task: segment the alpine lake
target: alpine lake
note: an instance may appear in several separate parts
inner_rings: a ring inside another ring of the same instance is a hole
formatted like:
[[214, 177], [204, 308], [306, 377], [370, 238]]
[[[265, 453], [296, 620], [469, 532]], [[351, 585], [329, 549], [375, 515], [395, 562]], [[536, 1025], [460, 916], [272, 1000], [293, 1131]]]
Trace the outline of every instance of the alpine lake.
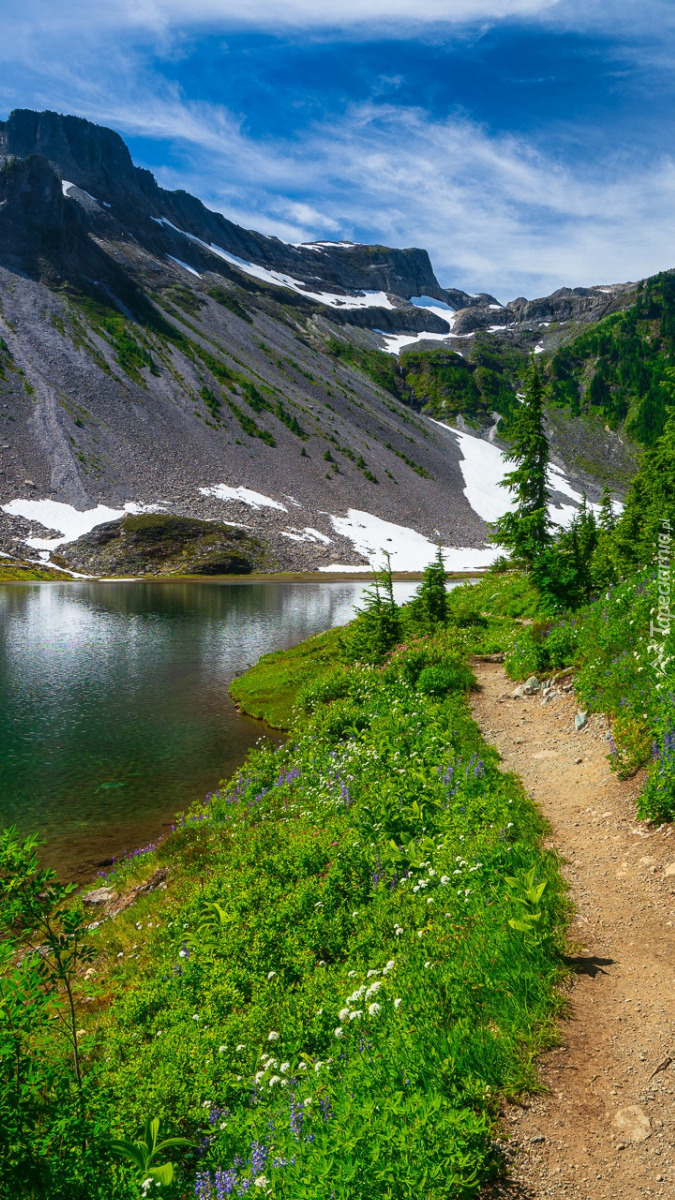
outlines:
[[[249, 749], [263, 736], [278, 742], [285, 736], [237, 712], [228, 692], [230, 681], [265, 653], [290, 647], [312, 635], [350, 620], [370, 580], [359, 582], [83, 581], [0, 585], [0, 828], [14, 824], [22, 834], [37, 833], [43, 844], [40, 857], [65, 879], [86, 881], [122, 855], [155, 839], [172, 826], [176, 813], [187, 809], [239, 769]], [[394, 593], [399, 603], [411, 597], [418, 584], [397, 582]]]

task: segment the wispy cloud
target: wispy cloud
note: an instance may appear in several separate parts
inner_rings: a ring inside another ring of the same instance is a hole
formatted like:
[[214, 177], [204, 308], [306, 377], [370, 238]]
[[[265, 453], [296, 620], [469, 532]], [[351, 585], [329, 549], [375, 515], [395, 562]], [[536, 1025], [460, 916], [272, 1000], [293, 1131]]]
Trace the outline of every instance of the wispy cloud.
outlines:
[[666, 154], [650, 167], [617, 158], [576, 173], [515, 136], [497, 137], [466, 119], [433, 120], [424, 110], [374, 104], [353, 107], [339, 120], [314, 125], [300, 142], [261, 142], [248, 138], [234, 119], [206, 105], [184, 105], [175, 97], [172, 102], [116, 111], [116, 124], [134, 134], [153, 134], [185, 142], [190, 159], [180, 171], [167, 168], [158, 173], [165, 187], [187, 187], [233, 220], [294, 241], [330, 236], [427, 247], [443, 283], [473, 290], [492, 290], [505, 299], [518, 294], [544, 294], [555, 288], [639, 278], [675, 264], [675, 184], [675, 162]]
[[[222, 105], [199, 102], [162, 75], [161, 56], [177, 52], [186, 30], [201, 22], [222, 30], [236, 22], [241, 5], [224, 0], [114, 0], [95, 8], [78, 0], [57, 7], [40, 0], [10, 0], [2, 16], [0, 106], [50, 107], [86, 116], [133, 138], [137, 156], [142, 162], [144, 144], [166, 148], [166, 165], [157, 172], [164, 186], [185, 187], [238, 222], [293, 241], [335, 237], [427, 247], [442, 282], [476, 291], [486, 289], [506, 299], [516, 294], [541, 295], [558, 286], [598, 283], [641, 277], [675, 263], [675, 166], [670, 156], [612, 152], [586, 162], [577, 154], [573, 165], [522, 136], [500, 134], [464, 116], [439, 117], [419, 107], [381, 102], [375, 88], [370, 103], [349, 105], [297, 133], [266, 139], [251, 137], [241, 117]], [[662, 0], [644, 0], [639, 12], [625, 0], [589, 5], [578, 0], [419, 0], [414, 20], [430, 25], [451, 13], [456, 22], [524, 16], [570, 28], [597, 20], [600, 9], [621, 28], [631, 9], [640, 28], [646, 28], [646, 15], [673, 9]], [[319, 30], [329, 12], [333, 24], [409, 20], [410, 0], [337, 0], [320, 8], [313, 0], [249, 0], [245, 20], [261, 27], [280, 20], [305, 31]]]

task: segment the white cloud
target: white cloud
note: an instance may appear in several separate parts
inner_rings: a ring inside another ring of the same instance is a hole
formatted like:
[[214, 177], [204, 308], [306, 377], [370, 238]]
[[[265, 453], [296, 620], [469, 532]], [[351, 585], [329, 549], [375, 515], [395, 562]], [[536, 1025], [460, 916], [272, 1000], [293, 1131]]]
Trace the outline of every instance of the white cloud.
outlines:
[[[51, 7], [42, 0], [10, 0], [2, 17], [0, 100], [8, 109], [19, 103], [77, 113], [118, 129], [124, 135], [166, 141], [168, 166], [156, 172], [163, 186], [186, 188], [237, 222], [292, 241], [332, 238], [427, 247], [441, 282], [473, 291], [490, 290], [504, 300], [517, 294], [542, 295], [561, 285], [604, 283], [640, 277], [675, 264], [675, 164], [667, 152], [657, 159], [635, 147], [624, 158], [608, 149], [575, 168], [516, 136], [498, 135], [457, 114], [441, 120], [420, 109], [373, 102], [347, 109], [287, 138], [265, 141], [248, 135], [242, 119], [223, 106], [192, 101], [162, 77], [158, 57], [179, 51], [186, 30], [200, 24], [226, 32], [243, 6], [224, 0], [116, 0], [93, 8], [79, 0]], [[639, 12], [626, 0], [590, 5], [577, 0], [420, 0], [414, 11], [418, 26], [440, 21], [494, 20], [522, 15], [570, 29], [610, 20], [624, 29], [630, 12], [643, 28], [647, 16], [662, 13], [664, 30], [674, 9], [662, 0], [645, 0]], [[409, 0], [340, 0], [321, 6], [310, 0], [249, 0], [245, 20], [262, 25], [284, 21], [310, 33], [330, 19], [336, 25], [362, 20], [372, 31], [383, 17], [402, 30], [411, 8]]]

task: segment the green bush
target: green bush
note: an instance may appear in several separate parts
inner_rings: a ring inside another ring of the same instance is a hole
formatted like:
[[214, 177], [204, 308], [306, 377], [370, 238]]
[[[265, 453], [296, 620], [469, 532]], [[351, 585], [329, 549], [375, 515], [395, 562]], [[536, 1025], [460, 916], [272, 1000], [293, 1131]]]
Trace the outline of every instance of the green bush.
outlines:
[[445, 695], [449, 692], [467, 690], [475, 685], [475, 680], [470, 670], [462, 664], [458, 663], [454, 664], [450, 663], [446, 665], [430, 666], [423, 669], [418, 676], [416, 686], [418, 691], [426, 695], [435, 696]]

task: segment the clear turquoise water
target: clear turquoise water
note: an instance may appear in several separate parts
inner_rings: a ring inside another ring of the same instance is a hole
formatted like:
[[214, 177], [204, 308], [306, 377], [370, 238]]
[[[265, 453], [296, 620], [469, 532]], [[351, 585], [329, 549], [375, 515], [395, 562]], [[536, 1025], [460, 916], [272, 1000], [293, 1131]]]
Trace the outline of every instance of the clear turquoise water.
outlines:
[[[293, 645], [314, 633], [348, 621], [365, 585], [358, 583], [220, 583], [211, 581], [0, 585], [0, 826], [15, 824], [24, 833], [37, 832], [44, 841], [43, 858], [67, 878], [88, 879], [110, 859], [153, 839], [171, 824], [174, 814], [205, 794], [238, 768], [250, 747], [267, 732], [261, 724], [238, 714], [227, 692], [232, 678], [267, 652]], [[397, 584], [397, 600], [408, 597], [415, 585]]]

